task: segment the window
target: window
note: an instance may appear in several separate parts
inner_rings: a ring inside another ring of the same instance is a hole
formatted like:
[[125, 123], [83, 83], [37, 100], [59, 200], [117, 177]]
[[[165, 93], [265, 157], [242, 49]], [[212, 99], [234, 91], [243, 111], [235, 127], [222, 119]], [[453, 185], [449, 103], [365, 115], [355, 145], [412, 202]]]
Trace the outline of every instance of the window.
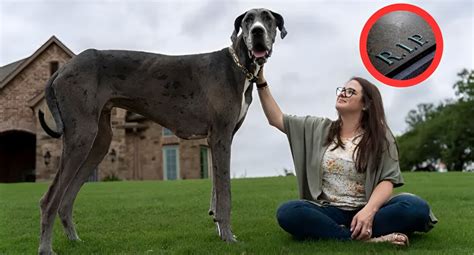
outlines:
[[58, 70], [59, 66], [59, 62], [55, 61], [51, 61], [53, 62], [50, 62], [50, 74], [51, 76]]
[[209, 151], [208, 147], [204, 146], [201, 146], [200, 149], [200, 171], [201, 175], [200, 175], [202, 179], [207, 179], [209, 174], [209, 157], [208, 153]]
[[179, 147], [176, 145], [171, 145], [169, 146], [164, 146], [163, 149], [163, 179], [166, 180], [175, 180], [179, 178]]
[[163, 136], [172, 136], [174, 135], [172, 131], [164, 127], [163, 128]]

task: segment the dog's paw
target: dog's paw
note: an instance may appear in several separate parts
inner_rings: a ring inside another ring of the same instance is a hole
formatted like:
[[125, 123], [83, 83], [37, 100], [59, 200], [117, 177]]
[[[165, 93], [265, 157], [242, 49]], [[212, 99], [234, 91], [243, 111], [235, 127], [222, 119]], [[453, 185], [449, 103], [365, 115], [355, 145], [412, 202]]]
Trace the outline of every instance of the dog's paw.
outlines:
[[84, 241], [82, 239], [78, 238], [74, 239], [69, 239], [70, 242], [77, 243], [84, 243]]
[[226, 242], [233, 243], [238, 242], [237, 237], [231, 232], [227, 234], [224, 234], [220, 236], [222, 240]]
[[79, 236], [75, 233], [73, 234], [68, 234], [67, 236], [69, 240], [69, 241], [74, 242], [83, 242], [83, 240], [79, 238]]
[[49, 249], [40, 249], [39, 251], [38, 249], [38, 254], [41, 255], [56, 255], [56, 253], [51, 249], [47, 250]]
[[222, 240], [226, 242], [237, 242], [237, 238], [232, 232], [229, 225], [229, 227], [222, 227], [217, 221], [216, 223], [216, 229], [217, 233]]

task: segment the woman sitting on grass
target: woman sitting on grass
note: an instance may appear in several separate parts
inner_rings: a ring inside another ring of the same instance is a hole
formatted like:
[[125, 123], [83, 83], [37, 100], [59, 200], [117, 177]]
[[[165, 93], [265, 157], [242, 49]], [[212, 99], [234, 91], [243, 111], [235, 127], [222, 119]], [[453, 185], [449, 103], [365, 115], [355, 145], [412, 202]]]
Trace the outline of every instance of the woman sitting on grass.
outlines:
[[278, 208], [277, 219], [280, 226], [286, 231], [298, 239], [313, 238], [319, 239], [360, 240], [372, 242], [389, 242], [397, 245], [408, 246], [408, 235], [415, 231], [429, 231], [437, 221], [426, 202], [417, 196], [405, 193], [392, 197], [393, 188], [403, 185], [398, 159], [398, 147], [386, 121], [381, 95], [376, 86], [362, 78], [354, 77], [342, 87], [337, 88], [336, 108], [338, 112], [338, 119], [334, 121], [324, 118], [308, 116], [304, 117], [283, 114], [271, 94], [263, 74], [263, 68], [258, 77], [257, 88], [264, 112], [270, 124], [287, 134], [295, 166], [301, 200], [288, 201]]

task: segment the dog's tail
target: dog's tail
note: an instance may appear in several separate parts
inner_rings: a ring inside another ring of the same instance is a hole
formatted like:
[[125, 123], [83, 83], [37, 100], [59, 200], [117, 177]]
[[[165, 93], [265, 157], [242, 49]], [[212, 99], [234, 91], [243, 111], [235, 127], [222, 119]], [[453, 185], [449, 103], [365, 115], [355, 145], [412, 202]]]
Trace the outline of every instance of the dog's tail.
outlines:
[[56, 97], [52, 85], [54, 81], [57, 77], [59, 72], [56, 72], [48, 81], [46, 85], [45, 92], [45, 97], [47, 104], [56, 123], [57, 131], [52, 130], [45, 121], [44, 117], [44, 113], [39, 109], [38, 115], [39, 121], [42, 127], [47, 134], [54, 138], [59, 138], [62, 136], [64, 127], [60, 113]]

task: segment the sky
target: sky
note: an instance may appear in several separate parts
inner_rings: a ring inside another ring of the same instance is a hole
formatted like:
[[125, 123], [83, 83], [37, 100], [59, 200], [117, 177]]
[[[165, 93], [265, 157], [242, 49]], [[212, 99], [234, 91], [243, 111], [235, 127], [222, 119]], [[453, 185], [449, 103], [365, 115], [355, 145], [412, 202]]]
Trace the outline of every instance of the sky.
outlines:
[[[364, 77], [376, 84], [381, 92], [389, 126], [397, 136], [407, 130], [405, 119], [408, 112], [421, 103], [438, 103], [446, 99], [455, 97], [452, 86], [457, 80], [457, 73], [464, 68], [474, 69], [474, 1], [465, 0], [425, 1], [405, 1], [424, 9], [436, 20], [443, 34], [444, 52], [438, 68], [427, 80], [415, 86], [404, 88], [392, 87], [381, 83], [371, 76], [364, 66], [359, 53], [359, 41], [361, 30], [370, 16], [381, 8], [400, 1], [233, 1], [163, 1], [159, 0], [115, 1], [93, 0], [71, 1], [47, 0], [43, 1], [9, 0], [0, 0], [0, 67], [29, 56], [54, 35], [76, 54], [88, 48], [134, 50], [176, 55], [215, 51], [229, 46], [235, 18], [250, 8], [268, 8], [283, 15], [288, 34], [283, 41], [277, 36], [272, 56], [265, 67], [265, 75], [273, 96], [284, 113], [302, 116], [309, 115], [326, 117], [336, 120], [335, 98], [335, 87], [343, 86], [352, 75]], [[283, 169], [294, 169], [291, 153], [286, 135], [268, 124], [255, 89], [253, 93], [253, 100], [244, 123], [234, 138], [232, 147], [231, 174], [233, 178], [283, 175]]]

